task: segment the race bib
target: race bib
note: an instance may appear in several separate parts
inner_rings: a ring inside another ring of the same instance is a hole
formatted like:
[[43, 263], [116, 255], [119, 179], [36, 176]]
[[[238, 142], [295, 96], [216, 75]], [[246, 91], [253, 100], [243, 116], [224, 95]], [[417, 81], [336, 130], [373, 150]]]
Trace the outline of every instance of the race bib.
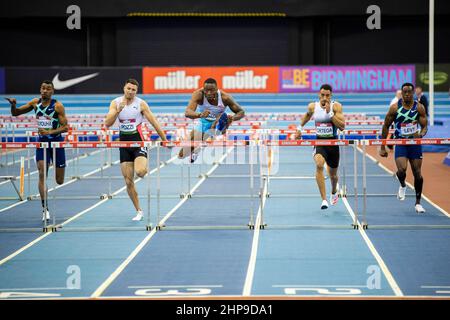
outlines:
[[134, 119], [131, 119], [127, 120], [119, 120], [120, 124], [120, 131], [125, 132], [133, 132], [137, 131], [136, 122], [136, 120]]
[[49, 130], [47, 129], [52, 129], [52, 120], [45, 117], [38, 117], [37, 120], [37, 124], [39, 129], [44, 129]]
[[206, 118], [207, 120], [214, 121], [216, 120], [216, 116], [218, 115], [213, 115], [211, 112]]
[[331, 122], [322, 123], [316, 122], [316, 135], [319, 137], [333, 137], [333, 126]]
[[400, 130], [401, 136], [406, 137], [414, 135], [418, 130], [418, 127], [417, 122], [413, 122], [411, 123], [401, 123]]

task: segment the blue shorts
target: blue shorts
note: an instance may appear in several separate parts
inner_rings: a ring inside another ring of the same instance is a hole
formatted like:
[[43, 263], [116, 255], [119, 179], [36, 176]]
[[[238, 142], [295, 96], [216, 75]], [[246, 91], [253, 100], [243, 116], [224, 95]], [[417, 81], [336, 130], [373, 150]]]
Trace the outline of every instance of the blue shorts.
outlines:
[[408, 159], [422, 159], [422, 146], [420, 145], [412, 145], [408, 146], [402, 145], [396, 145], [395, 148], [395, 158], [404, 157]]
[[[65, 168], [66, 166], [65, 148], [56, 148], [56, 158], [54, 161], [53, 156], [53, 148], [50, 147], [46, 149], [46, 154], [47, 166], [51, 163], [55, 164], [56, 168]], [[40, 142], [49, 142], [51, 147], [51, 142], [63, 142], [64, 138], [63, 137], [53, 138], [51, 139], [43, 137], [41, 137], [37, 140]], [[44, 149], [42, 148], [38, 148], [40, 149], [36, 149], [36, 162], [45, 160], [44, 159]]]
[[196, 127], [193, 129], [202, 133], [208, 133], [212, 135], [215, 134], [215, 135], [222, 134], [222, 131], [226, 129], [227, 124], [228, 120], [227, 115], [224, 111], [219, 119], [214, 129], [212, 126], [215, 121], [216, 120], [210, 120], [203, 118], [199, 119], [200, 121]]

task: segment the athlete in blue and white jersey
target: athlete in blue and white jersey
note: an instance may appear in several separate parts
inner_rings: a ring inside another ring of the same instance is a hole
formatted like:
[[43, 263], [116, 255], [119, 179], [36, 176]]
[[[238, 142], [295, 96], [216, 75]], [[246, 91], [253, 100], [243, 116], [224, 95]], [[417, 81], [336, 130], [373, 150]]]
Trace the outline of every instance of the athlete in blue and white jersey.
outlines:
[[[239, 120], [245, 116], [245, 112], [239, 104], [235, 102], [232, 96], [223, 91], [218, 89], [216, 79], [208, 78], [204, 83], [203, 87], [194, 92], [185, 112], [186, 117], [193, 119], [200, 119], [198, 125], [190, 132], [190, 141], [201, 141], [220, 134], [224, 134], [227, 129], [233, 121]], [[181, 149], [179, 153], [179, 158], [184, 158], [191, 155], [191, 162], [194, 162], [197, 154], [192, 147], [187, 146]], [[236, 114], [228, 116], [225, 111], [227, 107]]]
[[[62, 133], [68, 131], [68, 125], [63, 104], [52, 98], [54, 91], [53, 82], [46, 80], [41, 83], [40, 91], [41, 97], [34, 99], [16, 109], [16, 99], [12, 98], [5, 98], [11, 103], [11, 115], [18, 116], [34, 110], [35, 112], [39, 133], [38, 142], [48, 142], [50, 146], [46, 150], [47, 173], [51, 162], [55, 165], [56, 177], [56, 183], [63, 184], [64, 182], [65, 169], [66, 165], [65, 152], [63, 148], [56, 148], [56, 159], [53, 159], [53, 152], [51, 146], [51, 142], [59, 142], [63, 141]], [[50, 220], [50, 215], [48, 208], [45, 204], [46, 192], [44, 177], [44, 149], [40, 148], [36, 150], [36, 158], [39, 174], [39, 181], [38, 186], [43, 210], [42, 213], [42, 220]]]
[[[405, 82], [402, 86], [402, 97], [398, 102], [391, 105], [387, 114], [385, 120], [382, 130], [382, 138], [386, 140], [390, 127], [393, 122], [395, 126], [394, 139], [400, 139], [421, 138], [427, 133], [427, 120], [425, 107], [417, 101], [414, 101], [414, 84]], [[421, 174], [422, 156], [422, 149], [421, 145], [412, 145], [408, 146], [402, 145], [395, 145], [395, 160], [397, 168], [397, 175], [400, 185], [397, 197], [400, 201], [405, 199], [406, 187], [405, 180], [408, 161], [410, 162], [414, 177], [414, 186], [416, 195], [415, 212], [424, 214], [425, 210], [420, 203], [423, 186], [423, 178]], [[385, 146], [381, 146], [379, 154], [383, 157], [388, 156]]]

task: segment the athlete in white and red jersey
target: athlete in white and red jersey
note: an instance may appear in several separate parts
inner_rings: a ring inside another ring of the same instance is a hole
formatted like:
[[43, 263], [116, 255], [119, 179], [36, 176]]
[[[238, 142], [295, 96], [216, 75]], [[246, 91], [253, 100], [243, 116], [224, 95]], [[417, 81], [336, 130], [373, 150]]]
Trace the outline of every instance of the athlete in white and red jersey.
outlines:
[[[124, 89], [124, 95], [113, 100], [110, 105], [109, 111], [106, 117], [105, 122], [106, 127], [110, 127], [115, 123], [118, 118], [120, 134], [119, 132], [120, 141], [143, 141], [142, 128], [142, 123], [146, 118], [155, 129], [163, 141], [167, 141], [166, 136], [159, 123], [146, 102], [140, 98], [136, 96], [139, 84], [135, 79], [128, 79], [125, 84]], [[142, 220], [143, 216], [138, 197], [134, 184], [134, 172], [141, 178], [147, 174], [147, 153], [145, 148], [134, 147], [132, 148], [120, 148], [120, 154], [121, 170], [125, 180], [128, 194], [134, 205], [137, 213], [133, 220], [138, 221]]]
[[[332, 88], [329, 84], [324, 84], [320, 87], [319, 96], [319, 101], [310, 103], [306, 114], [301, 121], [301, 128], [297, 131], [296, 138], [301, 138], [301, 129], [312, 117], [315, 121], [316, 133], [316, 139], [337, 139], [337, 129], [344, 130], [345, 126], [345, 119], [342, 110], [342, 106], [339, 102], [331, 100], [332, 94]], [[321, 209], [328, 209], [328, 204], [326, 197], [325, 181], [323, 171], [324, 165], [326, 162], [332, 188], [330, 199], [331, 205], [335, 205], [338, 200], [338, 178], [337, 174], [339, 162], [339, 146], [318, 146], [314, 148], [314, 160], [316, 164], [316, 179], [322, 199]]]

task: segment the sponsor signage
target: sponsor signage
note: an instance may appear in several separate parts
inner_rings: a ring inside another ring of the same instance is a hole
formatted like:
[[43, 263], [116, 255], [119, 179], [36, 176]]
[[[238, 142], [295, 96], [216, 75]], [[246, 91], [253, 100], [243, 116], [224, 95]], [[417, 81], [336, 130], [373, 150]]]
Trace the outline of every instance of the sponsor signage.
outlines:
[[[450, 86], [450, 64], [434, 64], [434, 91], [442, 91], [449, 92]], [[417, 64], [417, 72], [416, 85], [421, 86], [424, 91], [429, 91], [430, 78], [429, 75], [428, 65], [422, 64]]]
[[279, 85], [278, 84], [278, 67], [253, 67], [177, 67], [161, 68], [145, 67], [143, 70], [143, 93], [191, 93], [202, 86], [204, 81], [209, 78], [214, 78], [218, 83], [218, 88], [228, 92], [256, 93], [269, 92], [278, 92]]
[[322, 84], [326, 83], [331, 85], [334, 92], [380, 92], [389, 91], [393, 92], [399, 88], [405, 82], [415, 82], [415, 65], [374, 65], [372, 66], [308, 66], [280, 67], [279, 71], [280, 73], [279, 92], [317, 92]]
[[141, 84], [138, 92], [142, 92], [142, 68], [102, 67], [97, 68], [85, 67], [59, 67], [43, 68], [9, 67], [5, 68], [6, 90], [6, 94], [28, 94], [39, 93], [40, 84], [45, 80], [49, 80], [53, 81], [55, 89], [55, 93], [72, 94], [122, 94], [125, 81], [129, 78], [134, 78]]

